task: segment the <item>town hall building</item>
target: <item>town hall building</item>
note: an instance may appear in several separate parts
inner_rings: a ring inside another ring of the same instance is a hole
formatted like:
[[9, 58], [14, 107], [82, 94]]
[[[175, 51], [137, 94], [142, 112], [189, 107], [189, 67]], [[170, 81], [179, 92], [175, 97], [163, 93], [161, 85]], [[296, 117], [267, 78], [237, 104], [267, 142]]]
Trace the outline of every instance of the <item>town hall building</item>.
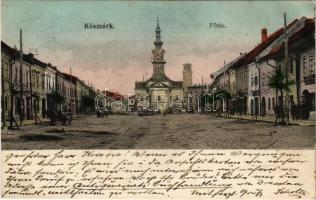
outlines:
[[[156, 34], [156, 38], [154, 42], [155, 47], [152, 51], [152, 55], [153, 73], [151, 77], [147, 80], [143, 81], [135, 82], [135, 93], [138, 100], [139, 101], [148, 105], [145, 107], [149, 107], [156, 111], [164, 111], [175, 106], [183, 106], [186, 87], [192, 85], [192, 77], [191, 64], [184, 64], [185, 68], [183, 72], [183, 81], [174, 81], [167, 77], [165, 73], [164, 69], [166, 62], [164, 58], [165, 51], [162, 47], [163, 43], [161, 39], [161, 30], [159, 25], [159, 21], [157, 18], [157, 24], [155, 32]], [[142, 104], [138, 104], [139, 106]]]

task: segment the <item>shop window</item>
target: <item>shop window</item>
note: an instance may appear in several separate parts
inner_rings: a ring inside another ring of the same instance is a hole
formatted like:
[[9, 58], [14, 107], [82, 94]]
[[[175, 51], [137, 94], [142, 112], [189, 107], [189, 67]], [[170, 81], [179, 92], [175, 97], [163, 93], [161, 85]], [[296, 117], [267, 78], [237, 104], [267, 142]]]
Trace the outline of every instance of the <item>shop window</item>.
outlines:
[[43, 74], [42, 76], [42, 87], [43, 91], [45, 87], [45, 79]]
[[8, 77], [9, 77], [8, 68], [9, 65], [8, 62], [3, 62], [2, 67], [3, 65], [3, 70], [5, 80], [7, 76]]
[[17, 84], [18, 76], [18, 68], [15, 68], [15, 80], [14, 80]]
[[26, 71], [26, 82], [27, 88], [29, 85], [29, 73], [30, 72]]
[[256, 87], [258, 84], [258, 76], [255, 76], [254, 83]]
[[38, 89], [39, 87], [39, 75], [40, 74], [36, 73], [36, 85]]
[[309, 56], [309, 72], [314, 72], [314, 66], [313, 63], [314, 65], [313, 60], [313, 56], [312, 51], [310, 51]]
[[33, 71], [32, 76], [32, 87], [35, 87], [35, 75]]
[[307, 72], [307, 59], [305, 54], [303, 57], [303, 73], [306, 74]]
[[294, 72], [295, 60], [293, 59], [291, 59], [290, 66], [290, 73], [292, 74]]

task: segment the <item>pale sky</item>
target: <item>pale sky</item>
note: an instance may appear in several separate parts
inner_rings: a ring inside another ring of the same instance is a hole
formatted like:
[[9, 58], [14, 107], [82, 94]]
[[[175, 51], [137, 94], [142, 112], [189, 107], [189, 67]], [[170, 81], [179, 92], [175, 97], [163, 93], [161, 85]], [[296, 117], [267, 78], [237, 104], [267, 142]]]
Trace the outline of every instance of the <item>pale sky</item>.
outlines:
[[[64, 72], [68, 72], [71, 66], [72, 73], [81, 79], [94, 84], [98, 88], [102, 90], [107, 89], [119, 92], [123, 94], [134, 94], [134, 81], [152, 76], [151, 51], [154, 47], [153, 42], [155, 38], [156, 18], [159, 14], [163, 47], [166, 51], [165, 58], [167, 62], [165, 68], [167, 76], [174, 80], [182, 80], [183, 63], [192, 63], [193, 77], [193, 83], [201, 83], [202, 75], [205, 82], [210, 82], [209, 74], [220, 68], [224, 61], [228, 62], [237, 57], [240, 52], [248, 51], [261, 41], [261, 28], [266, 27], [269, 35], [283, 25], [283, 12], [287, 13], [288, 22], [303, 16], [314, 17], [314, 11], [312, 1], [239, 1], [228, 1], [220, 2], [214, 1], [186, 2], [174, 1], [170, 2], [121, 1], [117, 2], [85, 1], [1, 1], [1, 39], [11, 46], [19, 44], [19, 29], [23, 28], [23, 51], [28, 54], [30, 48], [38, 48], [38, 58], [44, 62], [50, 62]], [[105, 29], [91, 30], [84, 29], [84, 24], [89, 22], [96, 23], [111, 23], [117, 28], [110, 30]], [[216, 29], [208, 27], [211, 22], [225, 24], [226, 29]]]

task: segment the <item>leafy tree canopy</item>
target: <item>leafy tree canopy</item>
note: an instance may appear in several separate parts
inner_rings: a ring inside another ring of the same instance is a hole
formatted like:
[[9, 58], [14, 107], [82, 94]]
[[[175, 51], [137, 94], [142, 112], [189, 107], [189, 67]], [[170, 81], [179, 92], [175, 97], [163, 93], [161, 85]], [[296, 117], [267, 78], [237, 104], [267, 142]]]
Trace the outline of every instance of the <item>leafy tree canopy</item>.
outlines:
[[286, 81], [286, 77], [284, 73], [283, 73], [281, 69], [277, 69], [276, 73], [271, 77], [270, 78], [268, 83], [269, 87], [275, 89], [283, 91], [283, 90], [288, 91], [290, 91], [290, 86], [295, 84], [295, 81], [293, 80], [288, 80], [287, 84]]

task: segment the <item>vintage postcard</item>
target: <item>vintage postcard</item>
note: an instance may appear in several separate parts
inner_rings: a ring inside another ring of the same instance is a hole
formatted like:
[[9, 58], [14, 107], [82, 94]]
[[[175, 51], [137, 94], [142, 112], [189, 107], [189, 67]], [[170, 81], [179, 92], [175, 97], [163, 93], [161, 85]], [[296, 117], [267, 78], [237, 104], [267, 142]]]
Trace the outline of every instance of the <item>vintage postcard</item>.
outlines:
[[1, 198], [109, 199], [315, 199], [315, 122], [316, 116], [315, 101], [315, 1], [73, 1], [1, 0]]

